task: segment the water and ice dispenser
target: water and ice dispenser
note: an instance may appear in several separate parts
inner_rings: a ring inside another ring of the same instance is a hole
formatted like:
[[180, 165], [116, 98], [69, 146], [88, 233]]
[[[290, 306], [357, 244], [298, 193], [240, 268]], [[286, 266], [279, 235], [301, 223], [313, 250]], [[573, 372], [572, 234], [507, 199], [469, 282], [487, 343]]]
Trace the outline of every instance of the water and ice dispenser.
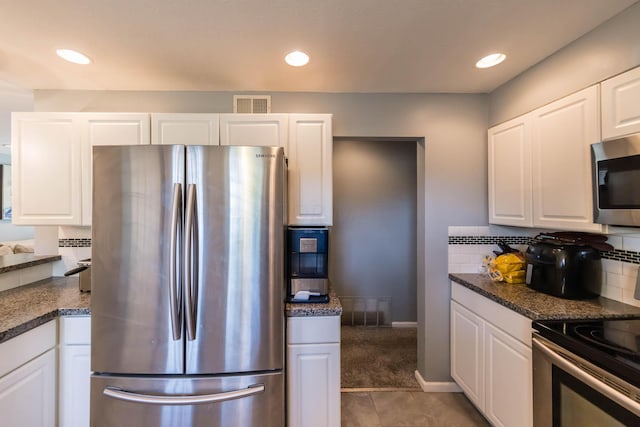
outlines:
[[328, 302], [329, 283], [328, 276], [328, 228], [295, 228], [288, 228], [288, 301]]

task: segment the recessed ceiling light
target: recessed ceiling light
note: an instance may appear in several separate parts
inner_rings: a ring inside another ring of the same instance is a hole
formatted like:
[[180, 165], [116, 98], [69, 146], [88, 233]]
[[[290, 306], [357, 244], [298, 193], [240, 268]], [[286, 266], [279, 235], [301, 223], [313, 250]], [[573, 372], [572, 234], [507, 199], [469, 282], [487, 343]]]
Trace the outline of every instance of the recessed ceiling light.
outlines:
[[506, 59], [506, 55], [501, 53], [493, 53], [479, 60], [476, 64], [476, 68], [488, 68], [497, 65], [502, 62]]
[[85, 55], [79, 52], [73, 50], [67, 49], [57, 49], [56, 52], [58, 56], [70, 62], [77, 64], [85, 65], [91, 63], [91, 60]]
[[301, 51], [296, 50], [289, 53], [285, 56], [285, 60], [290, 66], [298, 67], [306, 65], [309, 61], [309, 56], [305, 53]]

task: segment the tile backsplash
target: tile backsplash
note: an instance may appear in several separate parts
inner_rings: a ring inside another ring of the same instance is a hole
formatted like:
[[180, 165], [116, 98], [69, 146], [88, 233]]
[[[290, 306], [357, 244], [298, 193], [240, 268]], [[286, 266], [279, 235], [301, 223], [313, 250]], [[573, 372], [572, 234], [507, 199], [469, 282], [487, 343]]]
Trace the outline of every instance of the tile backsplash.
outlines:
[[[448, 268], [450, 273], [481, 273], [483, 256], [492, 255], [494, 250], [499, 250], [497, 244], [499, 240], [504, 240], [507, 244], [524, 252], [531, 239], [543, 230], [521, 229], [497, 226], [453, 226], [449, 228], [448, 247]], [[608, 235], [608, 243], [614, 246], [614, 251], [601, 252], [603, 272], [602, 289], [601, 296], [640, 307], [640, 301], [633, 298], [640, 264], [640, 237], [636, 235]]]

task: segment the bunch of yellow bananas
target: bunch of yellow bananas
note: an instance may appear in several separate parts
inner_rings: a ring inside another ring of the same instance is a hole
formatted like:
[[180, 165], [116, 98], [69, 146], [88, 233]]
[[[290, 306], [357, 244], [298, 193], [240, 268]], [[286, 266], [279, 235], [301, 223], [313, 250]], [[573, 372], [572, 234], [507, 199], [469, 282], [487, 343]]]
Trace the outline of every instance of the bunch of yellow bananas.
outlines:
[[519, 252], [514, 252], [500, 255], [495, 258], [490, 258], [487, 263], [487, 270], [490, 277], [495, 281], [503, 281], [512, 284], [521, 283], [525, 283], [525, 274], [526, 264], [523, 254]]

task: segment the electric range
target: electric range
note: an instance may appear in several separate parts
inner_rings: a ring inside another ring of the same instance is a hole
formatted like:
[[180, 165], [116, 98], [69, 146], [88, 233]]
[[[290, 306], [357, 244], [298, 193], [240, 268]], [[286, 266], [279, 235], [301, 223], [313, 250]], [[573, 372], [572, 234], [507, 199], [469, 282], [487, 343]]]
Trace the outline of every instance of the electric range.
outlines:
[[612, 373], [633, 385], [640, 388], [640, 318], [636, 319], [582, 320], [560, 321], [537, 321], [532, 324], [540, 335], [584, 358], [605, 370]]

